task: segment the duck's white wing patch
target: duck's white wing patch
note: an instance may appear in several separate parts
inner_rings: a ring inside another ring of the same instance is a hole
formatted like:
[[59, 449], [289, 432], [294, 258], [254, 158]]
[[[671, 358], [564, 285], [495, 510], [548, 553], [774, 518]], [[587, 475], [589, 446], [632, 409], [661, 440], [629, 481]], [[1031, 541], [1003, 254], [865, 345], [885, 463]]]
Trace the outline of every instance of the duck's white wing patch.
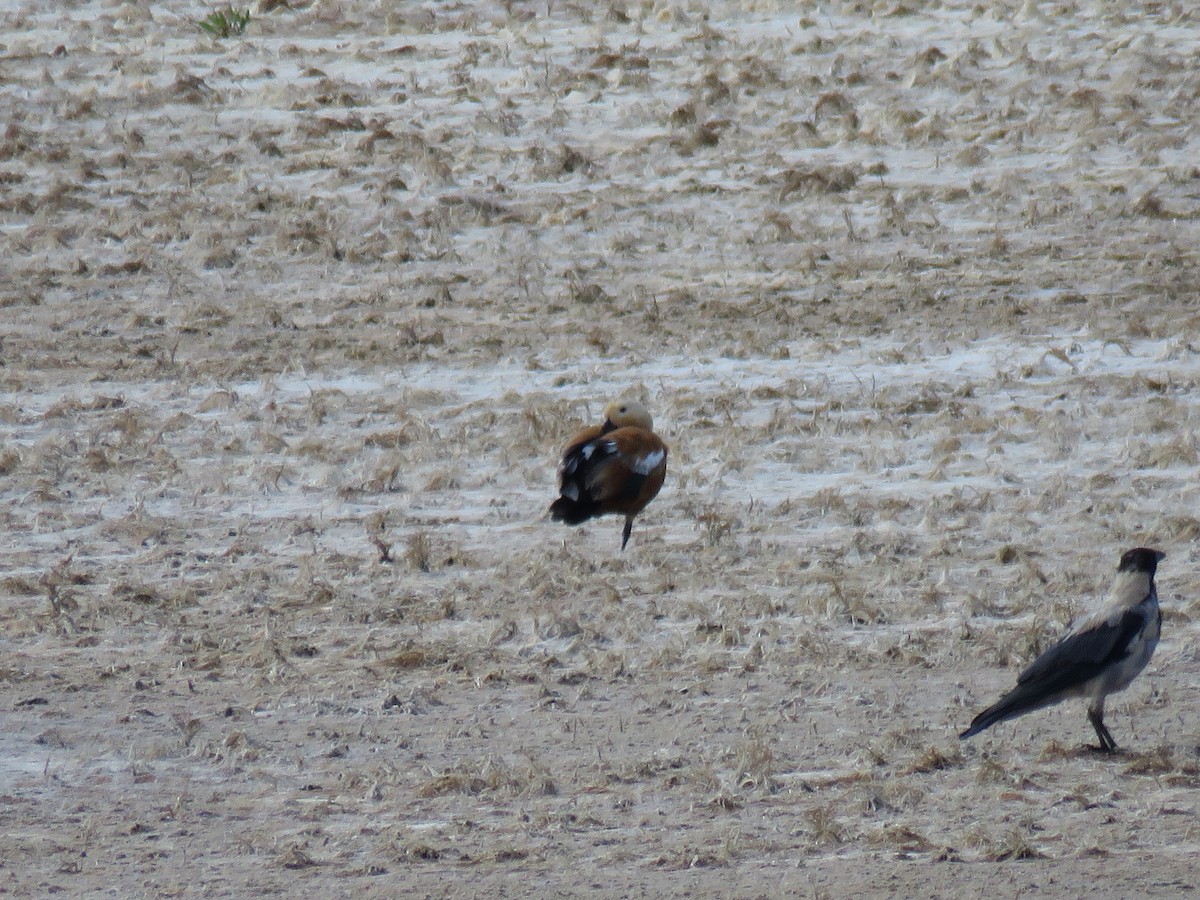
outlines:
[[659, 449], [640, 456], [632, 460], [630, 467], [635, 474], [642, 475], [648, 475], [658, 467], [664, 460], [666, 455], [665, 450]]

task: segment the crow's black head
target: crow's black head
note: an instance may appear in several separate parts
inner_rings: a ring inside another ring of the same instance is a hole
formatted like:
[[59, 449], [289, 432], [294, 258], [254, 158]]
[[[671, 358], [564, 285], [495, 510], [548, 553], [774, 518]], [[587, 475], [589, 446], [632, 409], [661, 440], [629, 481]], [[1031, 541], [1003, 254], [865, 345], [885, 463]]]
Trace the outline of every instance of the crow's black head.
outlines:
[[1150, 548], [1140, 547], [1125, 552], [1121, 557], [1118, 572], [1144, 572], [1151, 576], [1155, 574], [1158, 562], [1165, 558], [1166, 553]]

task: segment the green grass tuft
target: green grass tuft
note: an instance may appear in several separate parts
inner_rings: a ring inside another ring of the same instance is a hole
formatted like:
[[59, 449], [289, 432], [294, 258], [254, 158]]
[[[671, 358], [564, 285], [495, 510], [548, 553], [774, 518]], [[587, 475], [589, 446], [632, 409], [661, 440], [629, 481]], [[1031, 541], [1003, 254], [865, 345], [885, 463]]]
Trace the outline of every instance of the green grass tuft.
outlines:
[[214, 11], [206, 18], [197, 23], [198, 27], [212, 36], [219, 39], [223, 39], [243, 34], [251, 19], [249, 8], [240, 11], [229, 5], [223, 10]]

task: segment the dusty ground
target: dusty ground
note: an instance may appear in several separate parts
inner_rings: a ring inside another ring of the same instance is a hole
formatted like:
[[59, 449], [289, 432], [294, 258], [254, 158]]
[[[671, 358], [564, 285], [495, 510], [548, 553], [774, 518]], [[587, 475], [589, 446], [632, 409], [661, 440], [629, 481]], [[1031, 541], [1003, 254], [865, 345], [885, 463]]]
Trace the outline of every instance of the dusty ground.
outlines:
[[[197, 30], [203, 3], [25, 2], [0, 13], [0, 328], [0, 568], [0, 893], [135, 896], [511, 896], [567, 892], [617, 896], [1175, 896], [1200, 886], [1200, 660], [1197, 656], [1200, 423], [1200, 118], [1200, 15], [1192, 3], [526, 3], [300, 3], [254, 11], [246, 34], [216, 41]], [[998, 727], [964, 746], [955, 735], [1107, 583], [1123, 548], [1163, 547], [1164, 642], [1148, 670], [1109, 712], [1123, 755], [1097, 758], [1082, 709], [1069, 705]], [[644, 398], [673, 449], [667, 485], [621, 555], [617, 519], [570, 531], [545, 520], [561, 441], [623, 392]]]

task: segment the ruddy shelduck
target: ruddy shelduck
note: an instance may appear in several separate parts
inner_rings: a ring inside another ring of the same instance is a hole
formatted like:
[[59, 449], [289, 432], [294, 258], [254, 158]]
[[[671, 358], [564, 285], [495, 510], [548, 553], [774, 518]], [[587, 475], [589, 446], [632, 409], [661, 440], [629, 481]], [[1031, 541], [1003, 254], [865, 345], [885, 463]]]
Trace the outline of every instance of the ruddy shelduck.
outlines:
[[572, 526], [605, 514], [623, 514], [625, 518], [621, 547], [623, 551], [630, 537], [634, 519], [659, 493], [665, 478], [668, 447], [653, 431], [652, 417], [644, 406], [635, 400], [617, 400], [604, 407], [604, 423], [583, 429], [570, 442], [564, 451], [558, 473], [560, 497], [549, 507], [552, 518]]

